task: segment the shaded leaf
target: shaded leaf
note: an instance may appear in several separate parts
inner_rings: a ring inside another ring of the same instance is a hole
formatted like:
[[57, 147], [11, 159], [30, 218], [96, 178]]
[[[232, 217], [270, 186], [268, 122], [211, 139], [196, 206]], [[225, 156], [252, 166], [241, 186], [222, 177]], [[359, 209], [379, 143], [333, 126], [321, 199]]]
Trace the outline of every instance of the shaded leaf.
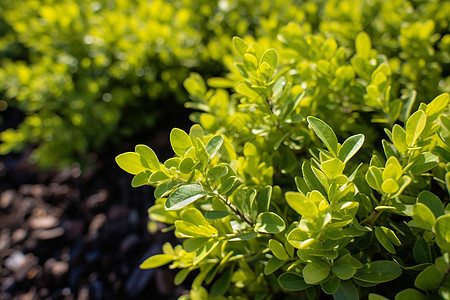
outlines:
[[329, 151], [333, 153], [336, 157], [338, 150], [338, 142], [335, 134], [331, 127], [323, 121], [315, 117], [309, 116], [307, 119], [307, 121], [316, 134], [322, 141], [327, 147]]
[[165, 204], [165, 208], [168, 210], [177, 210], [185, 206], [190, 204], [208, 194], [201, 185], [195, 184], [191, 184], [189, 185], [183, 185], [170, 194]]
[[284, 290], [291, 291], [298, 291], [303, 290], [309, 287], [310, 285], [306, 283], [304, 279], [299, 275], [295, 273], [291, 272], [286, 272], [282, 274], [278, 277], [279, 286], [280, 285]]
[[263, 212], [258, 215], [255, 226], [255, 230], [259, 232], [266, 233], [278, 233], [284, 230], [285, 228], [285, 223], [283, 219], [279, 216], [276, 214], [272, 212]]

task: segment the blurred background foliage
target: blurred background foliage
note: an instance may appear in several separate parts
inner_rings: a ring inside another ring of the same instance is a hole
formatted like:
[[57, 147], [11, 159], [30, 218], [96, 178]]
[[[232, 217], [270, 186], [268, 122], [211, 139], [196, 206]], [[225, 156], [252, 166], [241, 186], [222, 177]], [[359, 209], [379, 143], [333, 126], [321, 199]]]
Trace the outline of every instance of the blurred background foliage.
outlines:
[[403, 90], [409, 91], [414, 89], [418, 91], [418, 103], [432, 99], [442, 92], [450, 92], [450, 1], [361, 0], [299, 1], [277, 0], [99, 0], [2, 0], [0, 4], [0, 98], [5, 101], [2, 114], [6, 116], [13, 110], [22, 112], [23, 119], [17, 127], [7, 129], [0, 133], [0, 154], [23, 150], [27, 146], [33, 147], [32, 159], [42, 167], [62, 167], [77, 162], [84, 166], [89, 154], [105, 145], [117, 144], [125, 138], [150, 131], [162, 120], [169, 118], [188, 98], [182, 84], [192, 70], [207, 78], [225, 75], [232, 79], [239, 75], [233, 64], [235, 56], [231, 41], [232, 36], [242, 36], [247, 43], [256, 40], [264, 48], [268, 46], [283, 50], [283, 44], [276, 38], [280, 28], [290, 22], [297, 23], [303, 32], [334, 38], [341, 44], [354, 51], [355, 37], [361, 31], [368, 32], [375, 50], [389, 58], [394, 93], [398, 95]]

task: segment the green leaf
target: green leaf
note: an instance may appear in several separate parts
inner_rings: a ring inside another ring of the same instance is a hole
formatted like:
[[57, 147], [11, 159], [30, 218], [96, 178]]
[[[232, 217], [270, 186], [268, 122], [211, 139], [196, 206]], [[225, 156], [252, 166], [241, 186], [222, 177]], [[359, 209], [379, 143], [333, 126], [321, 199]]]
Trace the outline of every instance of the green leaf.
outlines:
[[308, 124], [309, 124], [316, 134], [322, 141], [327, 147], [330, 152], [336, 156], [337, 156], [338, 150], [338, 143], [337, 138], [334, 132], [330, 126], [323, 121], [315, 117], [309, 116], [307, 119]]
[[392, 131], [392, 138], [394, 145], [396, 148], [400, 153], [405, 154], [406, 150], [407, 150], [406, 137], [406, 132], [402, 127], [397, 124], [395, 124]]
[[158, 159], [156, 155], [153, 150], [149, 147], [145, 145], [137, 145], [135, 148], [135, 152], [142, 156], [145, 160], [152, 171], [156, 171], [160, 170], [160, 164]]
[[436, 218], [440, 217], [440, 216], [445, 214], [444, 206], [443, 205], [439, 197], [438, 197], [429, 191], [422, 191], [419, 195], [417, 199], [417, 203], [422, 203], [426, 205], [432, 211]]
[[228, 267], [230, 268], [226, 268], [225, 272], [215, 281], [211, 288], [210, 295], [212, 297], [218, 297], [224, 295], [225, 293], [228, 289], [233, 271], [233, 267]]
[[209, 140], [205, 146], [205, 148], [207, 152], [209, 155], [209, 161], [213, 160], [212, 159], [216, 154], [222, 145], [224, 140], [223, 136], [219, 135], [216, 135]]
[[182, 284], [189, 274], [191, 270], [188, 268], [184, 268], [186, 269], [182, 269], [175, 275], [174, 280], [174, 284], [178, 286], [178, 285]]
[[172, 255], [164, 254], [158, 254], [153, 256], [152, 256], [144, 261], [140, 266], [141, 269], [147, 269], [156, 268], [164, 265], [169, 263], [173, 261], [173, 257]]
[[277, 61], [278, 61], [277, 57], [277, 53], [275, 49], [267, 49], [263, 54], [260, 61], [260, 65], [264, 64], [262, 63], [266, 63], [272, 68], [270, 69], [275, 70], [277, 66]]
[[326, 278], [327, 278], [331, 269], [329, 265], [324, 262], [318, 261], [316, 262], [311, 262], [309, 263], [303, 268], [302, 273], [304, 279], [307, 284], [317, 284]]
[[182, 159], [179, 165], [179, 171], [185, 174], [189, 174], [193, 169], [195, 165], [195, 164], [194, 160], [190, 157], [184, 157], [186, 158]]
[[387, 178], [387, 179], [383, 181], [381, 188], [382, 191], [387, 194], [392, 194], [396, 193], [399, 189], [399, 185], [398, 185], [397, 181], [392, 178]]
[[436, 234], [436, 239], [435, 237], [436, 242], [440, 248], [444, 251], [450, 251], [450, 215], [445, 215], [438, 217], [434, 226], [434, 230]]
[[408, 288], [396, 294], [395, 299], [396, 300], [427, 300], [427, 297], [420, 292], [415, 289], [411, 288]]
[[337, 158], [333, 158], [333, 159], [328, 160], [321, 163], [321, 167], [324, 173], [331, 179], [333, 179], [342, 174], [343, 171], [345, 166], [341, 161], [341, 160]]
[[406, 100], [402, 100], [405, 102], [402, 108], [402, 111], [400, 115], [400, 120], [405, 123], [406, 121], [409, 117], [417, 95], [417, 93], [414, 89], [407, 97]]
[[306, 159], [302, 165], [302, 170], [303, 178], [310, 190], [317, 190], [323, 194], [326, 194], [326, 191], [322, 185], [313, 171], [310, 162]]
[[302, 194], [297, 192], [292, 192], [290, 191], [285, 193], [286, 201], [289, 206], [293, 209], [299, 214], [303, 216], [312, 217], [317, 216], [318, 212], [318, 209], [315, 204], [310, 201], [306, 196]]
[[201, 247], [201, 246], [205, 243], [210, 239], [207, 237], [197, 237], [193, 238], [190, 238], [185, 240], [183, 243], [184, 250], [189, 253], [195, 251]]
[[434, 290], [439, 288], [441, 283], [444, 276], [436, 267], [435, 265], [430, 265], [420, 273], [417, 276], [414, 283], [415, 287], [426, 291], [430, 290]]
[[272, 194], [272, 186], [266, 186], [264, 189], [259, 192], [256, 198], [256, 202], [257, 208], [258, 213], [265, 212], [267, 212], [269, 210], [270, 202]]
[[189, 185], [183, 185], [170, 194], [165, 204], [165, 208], [168, 210], [177, 210], [190, 204], [208, 194], [201, 185], [195, 184], [191, 184]]
[[368, 300], [388, 300], [390, 299], [383, 296], [377, 294], [371, 293], [368, 296]]
[[421, 203], [416, 203], [413, 207], [413, 212], [412, 217], [418, 227], [428, 230], [432, 230], [434, 224], [436, 220], [436, 219], [433, 213], [425, 204]]
[[371, 40], [368, 34], [364, 32], [360, 32], [356, 37], [355, 42], [355, 46], [357, 54], [363, 58], [368, 58], [372, 47], [371, 42]]
[[300, 291], [305, 289], [309, 287], [310, 285], [306, 283], [304, 279], [299, 275], [293, 272], [285, 272], [278, 277], [278, 282], [281, 288], [282, 288], [287, 291]]
[[348, 162], [358, 151], [362, 146], [365, 138], [363, 134], [357, 134], [346, 139], [342, 145], [339, 150], [338, 157], [344, 164]]
[[447, 105], [449, 101], [449, 93], [445, 93], [438, 96], [428, 104], [425, 112], [427, 116], [428, 121], [430, 122], [436, 120], [441, 113], [447, 108]]
[[365, 176], [366, 181], [372, 189], [374, 189], [378, 191], [381, 191], [381, 186], [383, 182], [382, 176], [382, 172], [378, 167], [372, 166], [370, 166]]
[[263, 212], [258, 215], [255, 226], [255, 230], [258, 232], [265, 233], [278, 233], [284, 230], [285, 228], [285, 223], [283, 219], [279, 216], [276, 214], [272, 212]]
[[220, 242], [216, 240], [212, 240], [203, 244], [196, 252], [193, 259], [193, 265], [196, 265], [212, 252], [219, 244]]
[[175, 154], [181, 157], [183, 157], [188, 150], [189, 148], [193, 146], [192, 142], [188, 134], [182, 130], [177, 128], [173, 128], [170, 134], [170, 142], [172, 147]]
[[336, 300], [359, 300], [359, 297], [358, 292], [356, 288], [353, 283], [349, 280], [345, 280], [347, 281], [341, 281], [340, 285], [336, 293], [333, 294], [333, 299]]
[[149, 219], [155, 221], [162, 222], [160, 223], [173, 224], [177, 219], [178, 221], [178, 215], [175, 213], [171, 211], [166, 211], [163, 206], [158, 204], [151, 207], [148, 210]]
[[414, 160], [408, 171], [414, 174], [419, 174], [424, 173], [430, 170], [439, 164], [439, 156], [431, 152], [423, 152]]
[[264, 273], [265, 275], [269, 275], [271, 274], [280, 268], [284, 265], [286, 261], [285, 260], [281, 260], [275, 257], [271, 257], [267, 262], [267, 263], [264, 268]]
[[149, 182], [154, 184], [157, 183], [170, 179], [170, 178], [167, 174], [162, 171], [157, 171], [153, 173], [152, 173], [150, 177], [149, 178]]
[[403, 271], [399, 265], [392, 261], [382, 260], [378, 261], [374, 261], [366, 264], [362, 268], [357, 271], [353, 278], [366, 282], [371, 283], [378, 283], [387, 282], [392, 280], [400, 276]]
[[248, 45], [240, 38], [235, 36], [234, 38], [233, 36], [233, 44], [236, 50], [240, 56], [244, 56], [248, 48]]
[[426, 125], [426, 117], [425, 112], [421, 111], [423, 110], [418, 110], [408, 118], [408, 120], [406, 124], [406, 142], [408, 146], [413, 146], [424, 129]]
[[281, 260], [288, 260], [289, 258], [289, 256], [286, 251], [283, 245], [278, 241], [274, 239], [270, 239], [268, 243], [269, 245], [270, 250], [271, 250], [275, 257]]
[[155, 199], [156, 198], [161, 198], [166, 196], [175, 188], [179, 185], [179, 182], [172, 180], [166, 180], [168, 181], [161, 182], [156, 188], [154, 192]]
[[190, 73], [188, 78], [183, 82], [183, 85], [190, 95], [192, 95], [198, 98], [202, 98], [206, 92], [206, 86], [204, 81], [202, 77], [197, 73], [192, 72], [194, 73]]
[[206, 218], [211, 220], [222, 219], [226, 217], [231, 214], [227, 211], [207, 211], [205, 214], [205, 216]]
[[322, 282], [321, 283], [321, 287], [322, 289], [325, 293], [330, 295], [336, 293], [340, 285], [340, 281], [341, 282], [339, 278], [335, 276], [331, 276], [333, 277], [330, 277], [326, 280]]
[[136, 175], [146, 170], [146, 168], [142, 165], [141, 161], [141, 157], [138, 153], [132, 152], [127, 152], [119, 155], [115, 158], [116, 162], [119, 166], [121, 168], [125, 171], [131, 174]]
[[332, 267], [332, 271], [339, 279], [343, 280], [347, 280], [353, 277], [353, 276], [356, 272], [356, 269], [352, 266], [347, 264], [341, 263], [335, 263]]
[[379, 227], [375, 227], [375, 235], [377, 239], [386, 250], [391, 253], [394, 254], [396, 253], [394, 245], [391, 242], [383, 230]]
[[422, 237], [420, 239], [419, 237], [413, 247], [413, 256], [417, 263], [421, 264], [422, 263], [431, 263], [432, 261], [432, 256], [430, 246]]
[[146, 170], [134, 176], [132, 180], [131, 185], [133, 187], [137, 187], [150, 184], [149, 183], [149, 179], [151, 175], [151, 172], [147, 170]]
[[227, 164], [220, 164], [210, 169], [209, 169], [207, 173], [207, 177], [211, 180], [214, 180], [220, 178], [224, 176], [228, 173], [228, 168]]

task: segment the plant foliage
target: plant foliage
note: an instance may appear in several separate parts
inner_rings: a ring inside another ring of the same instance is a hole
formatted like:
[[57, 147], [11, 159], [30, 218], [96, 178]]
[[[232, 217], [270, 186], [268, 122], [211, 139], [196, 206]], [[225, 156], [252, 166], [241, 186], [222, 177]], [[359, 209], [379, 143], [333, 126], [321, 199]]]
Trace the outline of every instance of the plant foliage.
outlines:
[[[163, 253], [142, 262], [143, 269], [167, 265], [180, 270], [174, 281], [180, 285], [190, 272], [195, 274], [190, 294], [181, 299], [288, 299], [292, 295], [315, 300], [328, 293], [335, 299], [430, 299], [434, 297], [450, 299], [450, 136], [449, 93], [444, 93], [419, 104], [416, 100], [417, 92], [407, 87], [418, 87], [410, 78], [391, 69], [394, 62], [371, 47], [376, 44], [365, 31], [355, 34], [354, 46], [347, 46], [348, 40], [309, 32], [297, 24], [290, 23], [279, 30], [280, 42], [272, 48], [236, 37], [232, 39], [237, 57], [235, 71], [226, 78], [214, 78], [205, 82], [200, 75], [193, 73], [184, 83], [193, 100], [185, 106], [198, 110], [190, 116], [195, 123], [188, 132], [174, 128], [169, 137], [175, 156], [161, 163], [150, 148], [139, 145], [134, 152], [123, 153], [116, 158], [120, 167], [134, 175], [132, 186], [150, 185], [155, 187], [155, 203], [148, 211], [151, 220], [166, 223], [180, 240], [181, 245], [164, 244]], [[433, 93], [438, 90], [425, 85], [421, 90]]]
[[[303, 79], [300, 86], [315, 87], [318, 107], [329, 97], [339, 99], [336, 103], [345, 104], [348, 97], [360, 96], [364, 92], [356, 81], [368, 89], [366, 97], [373, 102], [364, 108], [382, 110], [382, 115], [372, 114], [373, 119], [393, 125], [398, 114], [402, 122], [410, 106], [406, 105], [399, 115], [399, 102], [385, 99], [387, 95], [409, 95], [410, 90], [416, 90], [422, 101], [428, 101], [441, 93], [450, 91], [448, 68], [450, 60], [450, 37], [448, 33], [450, 6], [447, 1], [393, 1], [333, 0], [329, 1], [183, 0], [103, 0], [43, 0], [2, 0], [0, 4], [0, 95], [9, 105], [24, 112], [25, 117], [18, 127], [6, 130], [0, 134], [0, 153], [19, 151], [29, 144], [34, 146], [34, 158], [42, 166], [65, 166], [77, 160], [84, 162], [89, 152], [97, 149], [106, 142], [116, 142], [125, 136], [143, 131], [154, 126], [162, 107], [174, 105], [172, 98], [183, 102], [186, 97], [181, 85], [190, 70], [196, 70], [208, 78], [228, 68], [233, 72], [225, 79], [210, 79], [217, 86], [228, 87], [238, 80], [242, 63], [252, 78], [257, 66], [261, 76], [270, 78], [270, 65], [276, 62], [273, 49], [266, 54], [263, 67], [255, 65], [254, 53], [249, 53], [234, 70], [235, 53], [229, 41], [233, 35], [243, 36], [246, 42], [236, 44], [237, 53], [244, 55], [248, 45], [256, 39], [264, 49], [275, 48], [281, 54], [278, 58], [280, 66], [295, 68]], [[204, 86], [197, 86], [190, 93], [196, 97], [204, 93]], [[389, 72], [384, 67], [373, 73], [382, 61], [390, 65]], [[288, 49], [276, 37], [280, 33], [289, 44]], [[326, 110], [319, 108], [317, 117], [324, 119]], [[281, 117], [287, 121], [291, 116], [286, 108]], [[349, 67], [348, 54], [357, 52]], [[281, 30], [290, 21], [296, 24]], [[334, 124], [329, 124], [336, 130], [342, 130]], [[287, 64], [290, 59], [298, 65]], [[368, 133], [362, 129], [354, 131]], [[351, 127], [356, 124], [344, 123]], [[246, 88], [242, 85], [239, 92]]]

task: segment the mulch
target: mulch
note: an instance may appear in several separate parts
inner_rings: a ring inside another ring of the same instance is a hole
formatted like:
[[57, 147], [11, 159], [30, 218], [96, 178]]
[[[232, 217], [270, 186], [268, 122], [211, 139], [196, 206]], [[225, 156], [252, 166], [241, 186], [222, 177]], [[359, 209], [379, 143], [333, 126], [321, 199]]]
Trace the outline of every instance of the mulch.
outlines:
[[[161, 253], [161, 245], [167, 241], [177, 243], [172, 233], [149, 232], [147, 210], [154, 200], [152, 187], [131, 188], [132, 176], [121, 170], [113, 161], [116, 154], [133, 150], [134, 144], [130, 143], [114, 149], [117, 153], [107, 151], [94, 160], [93, 167], [82, 170], [76, 165], [66, 168], [61, 171], [43, 171], [28, 163], [29, 152], [0, 157], [0, 299], [176, 299], [187, 291], [185, 287], [173, 285], [174, 272], [165, 268], [142, 270], [138, 266], [151, 255]], [[157, 146], [162, 157], [172, 155], [168, 142], [168, 128], [152, 135], [147, 144]]]

